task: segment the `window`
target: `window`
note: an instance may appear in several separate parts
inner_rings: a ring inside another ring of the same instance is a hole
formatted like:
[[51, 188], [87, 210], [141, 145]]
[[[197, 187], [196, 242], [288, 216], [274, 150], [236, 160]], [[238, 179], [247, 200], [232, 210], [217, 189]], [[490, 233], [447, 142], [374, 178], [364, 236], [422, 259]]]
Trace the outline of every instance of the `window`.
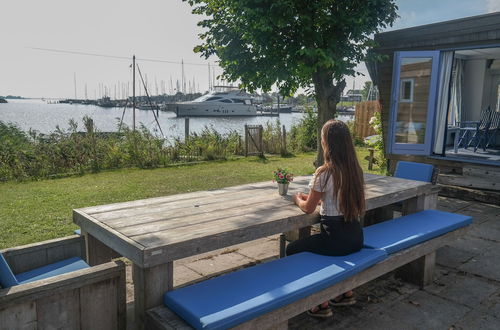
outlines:
[[244, 100], [240, 99], [232, 99], [233, 103], [237, 103], [244, 104]]
[[223, 99], [221, 100], [220, 101], [220, 102], [227, 103], [232, 103], [232, 101], [228, 99]]
[[401, 102], [413, 102], [414, 83], [414, 79], [401, 79], [400, 101]]
[[212, 101], [216, 101], [221, 99], [221, 97], [211, 97], [206, 100], [207, 102]]

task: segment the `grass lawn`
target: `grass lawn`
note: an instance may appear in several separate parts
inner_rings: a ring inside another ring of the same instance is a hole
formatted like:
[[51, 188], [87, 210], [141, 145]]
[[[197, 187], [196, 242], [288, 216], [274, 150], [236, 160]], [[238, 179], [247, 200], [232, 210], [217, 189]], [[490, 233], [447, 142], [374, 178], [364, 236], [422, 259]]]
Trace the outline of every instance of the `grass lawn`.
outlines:
[[[72, 209], [96, 205], [128, 201], [133, 200], [238, 185], [247, 183], [271, 180], [271, 172], [278, 167], [287, 167], [297, 176], [314, 173], [313, 161], [316, 153], [306, 153], [287, 158], [271, 156], [264, 160], [254, 157], [223, 161], [216, 161], [197, 164], [148, 170], [134, 169], [124, 169], [61, 179], [24, 182], [0, 183], [0, 224], [2, 229], [0, 233], [0, 249], [70, 235], [77, 227], [72, 222]], [[358, 156], [364, 170], [367, 171], [367, 161], [363, 159], [369, 152], [364, 148], [358, 148]]]

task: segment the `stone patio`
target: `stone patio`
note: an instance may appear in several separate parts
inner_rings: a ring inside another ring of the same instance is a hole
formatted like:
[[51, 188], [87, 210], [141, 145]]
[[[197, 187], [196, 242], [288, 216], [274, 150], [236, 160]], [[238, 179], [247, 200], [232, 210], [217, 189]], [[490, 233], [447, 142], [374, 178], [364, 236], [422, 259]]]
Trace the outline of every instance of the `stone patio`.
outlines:
[[[468, 235], [437, 251], [437, 265], [433, 283], [422, 290], [416, 286], [400, 281], [391, 273], [366, 284], [356, 289], [355, 293], [358, 303], [348, 307], [337, 307], [332, 318], [321, 320], [314, 319], [304, 313], [293, 318], [289, 323], [290, 329], [496, 329], [500, 329], [500, 206], [440, 197], [438, 206], [441, 210], [471, 215], [474, 221]], [[177, 261], [174, 265], [174, 286], [181, 286], [236, 269], [267, 261], [278, 257], [278, 235], [263, 239]], [[131, 281], [130, 266], [127, 270], [129, 313], [129, 329], [134, 329], [132, 316], [133, 287]]]

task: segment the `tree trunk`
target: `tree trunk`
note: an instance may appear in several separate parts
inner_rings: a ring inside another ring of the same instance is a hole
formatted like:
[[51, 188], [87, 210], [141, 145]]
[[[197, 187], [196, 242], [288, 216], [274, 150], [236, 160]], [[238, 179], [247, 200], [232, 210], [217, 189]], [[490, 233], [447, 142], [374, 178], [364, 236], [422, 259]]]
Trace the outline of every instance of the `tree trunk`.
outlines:
[[321, 130], [324, 124], [329, 120], [334, 118], [336, 113], [336, 105], [339, 103], [341, 95], [346, 85], [345, 80], [341, 80], [337, 85], [333, 85], [333, 72], [327, 69], [323, 69], [319, 68], [313, 75], [313, 81], [315, 89], [315, 96], [318, 107], [317, 140], [317, 156], [314, 164], [316, 168], [322, 165], [324, 161], [323, 154], [323, 150], [321, 144]]

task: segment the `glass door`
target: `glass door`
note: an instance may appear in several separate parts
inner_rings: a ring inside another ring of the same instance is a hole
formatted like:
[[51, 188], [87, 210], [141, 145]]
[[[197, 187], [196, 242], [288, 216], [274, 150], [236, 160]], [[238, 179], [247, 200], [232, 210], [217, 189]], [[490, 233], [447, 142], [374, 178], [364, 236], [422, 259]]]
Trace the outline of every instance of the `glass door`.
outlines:
[[417, 52], [396, 52], [394, 62], [394, 73], [391, 99], [390, 143], [390, 149], [392, 154], [409, 154], [430, 155], [432, 142], [437, 90], [437, 80], [439, 64], [439, 51], [419, 51]]

